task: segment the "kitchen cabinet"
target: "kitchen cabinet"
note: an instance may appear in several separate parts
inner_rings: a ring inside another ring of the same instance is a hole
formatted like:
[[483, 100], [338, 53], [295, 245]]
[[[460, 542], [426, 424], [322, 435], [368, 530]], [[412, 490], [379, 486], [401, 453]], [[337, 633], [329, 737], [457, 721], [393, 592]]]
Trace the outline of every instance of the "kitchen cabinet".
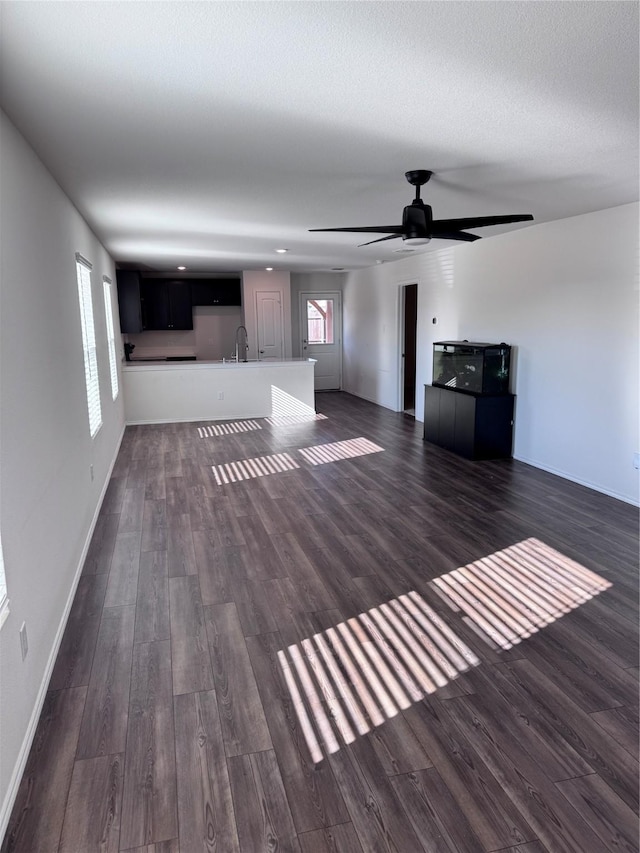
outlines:
[[192, 296], [192, 305], [197, 306], [241, 306], [241, 284], [240, 279], [227, 278], [207, 279], [199, 279], [195, 278], [190, 280]]
[[513, 428], [513, 417], [515, 396], [511, 394], [487, 395], [472, 394], [441, 387], [425, 385], [424, 440], [471, 459], [509, 458], [512, 454]]
[[185, 280], [157, 279], [146, 278], [141, 280], [141, 290], [142, 322], [144, 330], [193, 330], [193, 319], [190, 282]]
[[141, 305], [140, 277], [138, 271], [118, 270], [116, 274], [120, 324], [121, 333], [140, 333], [143, 329]]

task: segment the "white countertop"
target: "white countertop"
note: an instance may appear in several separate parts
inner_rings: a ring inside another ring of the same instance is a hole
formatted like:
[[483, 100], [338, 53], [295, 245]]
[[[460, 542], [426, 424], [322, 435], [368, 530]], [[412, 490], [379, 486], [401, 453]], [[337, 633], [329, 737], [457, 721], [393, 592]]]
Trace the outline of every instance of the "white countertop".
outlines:
[[169, 361], [162, 359], [154, 360], [142, 359], [136, 360], [135, 358], [130, 361], [123, 361], [123, 370], [147, 370], [208, 369], [213, 368], [218, 369], [277, 368], [300, 364], [315, 364], [316, 360], [311, 358], [296, 358], [265, 360], [253, 360], [236, 362], [229, 360], [189, 360]]

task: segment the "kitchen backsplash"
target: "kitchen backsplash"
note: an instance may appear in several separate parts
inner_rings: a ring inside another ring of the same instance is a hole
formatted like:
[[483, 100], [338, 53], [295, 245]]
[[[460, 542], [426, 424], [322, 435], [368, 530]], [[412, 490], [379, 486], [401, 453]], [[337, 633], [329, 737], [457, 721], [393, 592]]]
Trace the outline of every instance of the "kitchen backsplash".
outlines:
[[238, 307], [199, 306], [194, 309], [194, 329], [187, 331], [151, 331], [122, 336], [130, 343], [136, 345], [132, 358], [146, 358], [174, 356], [195, 356], [199, 359], [215, 360], [225, 358], [230, 358], [234, 351], [236, 329], [243, 322], [242, 309]]

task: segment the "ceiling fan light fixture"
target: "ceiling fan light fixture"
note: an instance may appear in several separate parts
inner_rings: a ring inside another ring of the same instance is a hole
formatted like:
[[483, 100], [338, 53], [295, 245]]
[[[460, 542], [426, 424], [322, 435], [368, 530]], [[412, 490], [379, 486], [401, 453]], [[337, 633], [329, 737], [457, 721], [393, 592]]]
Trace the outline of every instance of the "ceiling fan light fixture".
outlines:
[[403, 239], [404, 244], [411, 246], [417, 246], [424, 245], [429, 243], [432, 237], [407, 237]]

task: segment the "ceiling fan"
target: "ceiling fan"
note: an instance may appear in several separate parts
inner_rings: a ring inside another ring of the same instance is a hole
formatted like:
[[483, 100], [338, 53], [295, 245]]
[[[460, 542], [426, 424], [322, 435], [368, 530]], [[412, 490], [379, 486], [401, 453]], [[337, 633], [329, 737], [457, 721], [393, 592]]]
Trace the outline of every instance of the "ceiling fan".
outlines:
[[416, 196], [412, 203], [403, 209], [402, 225], [338, 228], [308, 229], [314, 231], [385, 233], [389, 235], [360, 245], [364, 246], [401, 237], [408, 246], [427, 244], [433, 238], [471, 242], [482, 238], [478, 235], [467, 233], [464, 229], [499, 225], [531, 220], [535, 218], [530, 214], [505, 215], [434, 220], [432, 216], [432, 208], [420, 199], [420, 187], [428, 182], [433, 173], [427, 170], [413, 170], [405, 173], [406, 180], [416, 188]]

